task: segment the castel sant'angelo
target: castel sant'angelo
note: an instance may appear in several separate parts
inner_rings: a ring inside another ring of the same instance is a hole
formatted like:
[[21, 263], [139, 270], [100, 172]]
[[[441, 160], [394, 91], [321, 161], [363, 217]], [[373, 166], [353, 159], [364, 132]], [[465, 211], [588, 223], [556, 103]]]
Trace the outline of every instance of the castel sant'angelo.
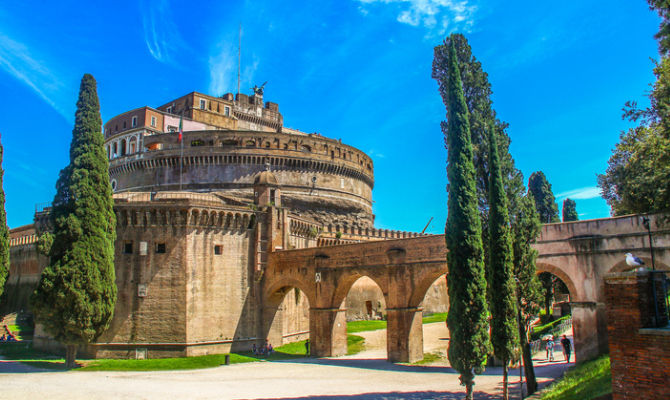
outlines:
[[[254, 343], [261, 344], [272, 329], [273, 346], [309, 337], [309, 304], [299, 290], [286, 287], [284, 300], [271, 322], [263, 318], [264, 299], [259, 288], [268, 264], [268, 253], [283, 250], [412, 237], [419, 234], [375, 229], [372, 209], [373, 161], [363, 152], [338, 140], [286, 128], [277, 103], [264, 102], [262, 88], [254, 88], [253, 96], [228, 94], [218, 97], [193, 92], [155, 108], [145, 106], [121, 114], [104, 123], [104, 136], [117, 219], [115, 264], [118, 298], [112, 323], [102, 337], [82, 351], [94, 357], [146, 357], [189, 356], [249, 349]], [[37, 237], [49, 227], [49, 207], [36, 211], [34, 224], [12, 230], [10, 274], [6, 291], [5, 311], [29, 309], [28, 298], [48, 260], [37, 252]], [[362, 279], [350, 292], [345, 305], [348, 319], [379, 318], [384, 314], [384, 296], [376, 285]], [[446, 291], [443, 280], [427, 295], [426, 311], [446, 311]], [[39, 347], [56, 346], [37, 325], [34, 344]]]

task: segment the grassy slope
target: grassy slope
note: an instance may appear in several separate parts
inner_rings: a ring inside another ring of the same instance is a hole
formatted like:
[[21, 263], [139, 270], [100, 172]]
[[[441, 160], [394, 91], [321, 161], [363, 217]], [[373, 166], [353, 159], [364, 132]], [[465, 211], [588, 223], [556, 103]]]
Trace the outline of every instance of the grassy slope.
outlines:
[[563, 378], [553, 384], [543, 391], [541, 397], [542, 400], [589, 400], [612, 392], [611, 381], [610, 360], [608, 355], [604, 355], [599, 358], [580, 365], [568, 371]]

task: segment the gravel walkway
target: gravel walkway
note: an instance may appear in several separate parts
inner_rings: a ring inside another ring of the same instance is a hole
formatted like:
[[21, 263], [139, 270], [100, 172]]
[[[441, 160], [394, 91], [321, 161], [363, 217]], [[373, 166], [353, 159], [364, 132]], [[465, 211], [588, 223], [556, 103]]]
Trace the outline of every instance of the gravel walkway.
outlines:
[[[46, 372], [14, 362], [0, 361], [0, 382], [3, 398], [14, 399], [156, 399], [160, 400], [179, 399], [390, 399], [459, 399], [463, 397], [463, 388], [459, 385], [458, 374], [443, 363], [429, 366], [415, 366], [392, 364], [385, 361], [385, 331], [359, 333], [366, 338], [367, 350], [355, 356], [321, 359], [302, 359], [278, 362], [261, 362], [233, 365], [201, 370], [144, 372]], [[500, 394], [501, 368], [492, 368], [476, 378], [476, 399], [498, 399]], [[444, 323], [424, 324], [424, 348], [426, 352], [446, 351], [447, 331]], [[562, 374], [567, 363], [544, 363], [537, 358], [536, 369], [538, 380], [545, 383]], [[509, 389], [514, 396], [518, 396], [518, 369], [510, 371], [514, 385]]]

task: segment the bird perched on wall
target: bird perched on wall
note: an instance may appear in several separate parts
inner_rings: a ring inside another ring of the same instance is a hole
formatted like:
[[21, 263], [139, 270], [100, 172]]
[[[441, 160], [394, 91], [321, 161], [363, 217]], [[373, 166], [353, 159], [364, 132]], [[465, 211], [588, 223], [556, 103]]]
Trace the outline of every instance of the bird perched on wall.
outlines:
[[635, 256], [630, 253], [626, 253], [626, 264], [632, 267], [640, 269], [638, 270], [642, 270], [645, 268], [643, 267], [642, 267], [645, 263], [639, 258]]

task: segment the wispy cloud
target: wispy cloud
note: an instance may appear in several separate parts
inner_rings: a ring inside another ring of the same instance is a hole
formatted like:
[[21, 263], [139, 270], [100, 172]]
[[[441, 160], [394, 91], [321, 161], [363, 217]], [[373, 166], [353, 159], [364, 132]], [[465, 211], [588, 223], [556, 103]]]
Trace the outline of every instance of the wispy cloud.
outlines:
[[385, 158], [385, 154], [381, 153], [374, 149], [372, 149], [367, 153], [373, 158]]
[[174, 55], [179, 51], [187, 47], [184, 41], [179, 34], [178, 27], [172, 18], [171, 9], [168, 0], [148, 0], [141, 3], [141, 11], [143, 15], [143, 26], [145, 43], [152, 57], [161, 62], [171, 64], [175, 63]]
[[581, 188], [575, 189], [569, 191], [563, 192], [555, 196], [560, 199], [561, 198], [569, 198], [574, 200], [581, 199], [581, 200], [585, 199], [589, 199], [596, 198], [601, 196], [601, 189], [598, 187], [585, 187]]
[[60, 92], [64, 90], [65, 86], [61, 80], [47, 67], [45, 62], [37, 57], [26, 45], [0, 33], [0, 68], [13, 77], [27, 85], [43, 99], [48, 104], [68, 121], [72, 120], [72, 115], [68, 112], [54, 99], [59, 97]]
[[416, 27], [420, 26], [428, 30], [431, 34], [440, 35], [459, 29], [468, 31], [474, 23], [473, 17], [477, 9], [477, 5], [471, 4], [471, 0], [358, 0], [362, 5], [358, 8], [364, 16], [370, 13], [369, 7], [373, 4], [379, 4], [390, 5], [394, 7], [398, 10], [397, 21], [401, 23]]
[[237, 54], [235, 47], [229, 43], [223, 42], [219, 42], [215, 47], [208, 60], [210, 76], [209, 93], [213, 95], [220, 95], [229, 90], [235, 85], [236, 88], [235, 78], [237, 66]]

